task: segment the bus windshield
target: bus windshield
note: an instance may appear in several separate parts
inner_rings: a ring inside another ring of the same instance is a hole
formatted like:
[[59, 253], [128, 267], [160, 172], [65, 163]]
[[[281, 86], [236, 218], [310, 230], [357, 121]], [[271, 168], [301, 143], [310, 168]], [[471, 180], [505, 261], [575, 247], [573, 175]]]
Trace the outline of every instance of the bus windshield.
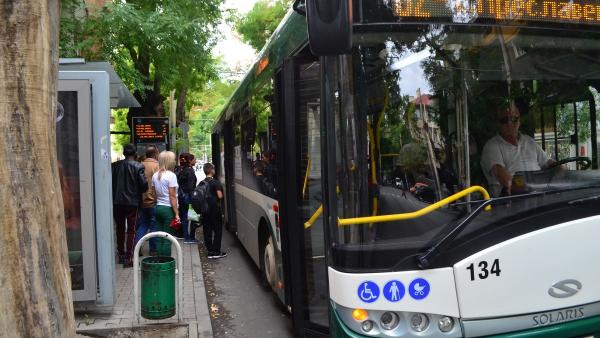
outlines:
[[[527, 195], [495, 205], [475, 218], [436, 263], [438, 267], [452, 265], [472, 253], [518, 235], [599, 213], [600, 208], [590, 206], [600, 194], [600, 172], [598, 168], [597, 108], [600, 101], [600, 34], [592, 32], [493, 26], [385, 24], [365, 26], [354, 36], [354, 53], [338, 58], [335, 69], [335, 121], [337, 196], [335, 212], [340, 220], [369, 216], [404, 214], [420, 210], [471, 186], [482, 186], [494, 197]], [[348, 225], [334, 224], [330, 230], [332, 265], [345, 270], [377, 271], [415, 268], [415, 257], [476, 208], [484, 196], [476, 193], [421, 216], [398, 221], [371, 221]]]

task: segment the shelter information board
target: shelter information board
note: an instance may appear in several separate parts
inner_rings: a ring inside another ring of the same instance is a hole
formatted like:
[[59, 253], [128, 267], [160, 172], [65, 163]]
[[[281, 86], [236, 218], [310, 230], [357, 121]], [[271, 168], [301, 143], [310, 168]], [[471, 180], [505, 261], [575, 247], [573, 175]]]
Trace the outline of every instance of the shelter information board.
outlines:
[[135, 145], [141, 144], [168, 145], [168, 118], [164, 117], [137, 117], [133, 119], [133, 141]]

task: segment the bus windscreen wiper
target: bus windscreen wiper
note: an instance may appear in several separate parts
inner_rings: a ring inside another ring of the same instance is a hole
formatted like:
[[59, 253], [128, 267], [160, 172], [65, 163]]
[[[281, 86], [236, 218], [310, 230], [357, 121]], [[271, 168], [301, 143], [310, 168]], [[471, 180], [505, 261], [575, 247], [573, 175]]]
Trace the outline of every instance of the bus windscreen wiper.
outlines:
[[[470, 213], [461, 221], [457, 223], [451, 223], [444, 227], [434, 238], [442, 237], [430, 246], [421, 254], [416, 257], [417, 265], [420, 269], [426, 269], [430, 267], [435, 259], [443, 252], [464, 229], [489, 205], [498, 205], [520, 199], [536, 197], [553, 194], [579, 190], [583, 190], [593, 188], [600, 188], [597, 184], [592, 186], [578, 187], [547, 191], [495, 198], [483, 201]], [[578, 199], [570, 202], [580, 202], [598, 198], [598, 196], [594, 196], [582, 199]], [[441, 236], [444, 232], [445, 235]]]

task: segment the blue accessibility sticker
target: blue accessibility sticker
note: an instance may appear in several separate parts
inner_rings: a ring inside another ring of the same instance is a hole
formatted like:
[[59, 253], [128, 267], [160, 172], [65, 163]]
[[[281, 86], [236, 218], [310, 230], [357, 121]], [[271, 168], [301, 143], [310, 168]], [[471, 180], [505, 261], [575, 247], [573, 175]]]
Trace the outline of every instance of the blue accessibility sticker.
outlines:
[[405, 288], [401, 281], [395, 280], [391, 280], [384, 285], [383, 292], [384, 296], [388, 301], [393, 302], [397, 302], [401, 300], [404, 296], [405, 294]]
[[425, 298], [429, 295], [430, 291], [430, 285], [428, 281], [422, 278], [417, 278], [410, 283], [408, 291], [411, 297], [417, 300], [421, 300]]
[[358, 290], [358, 295], [359, 299], [366, 303], [371, 303], [375, 301], [379, 298], [380, 292], [379, 288], [375, 282], [369, 281], [364, 281], [359, 285]]

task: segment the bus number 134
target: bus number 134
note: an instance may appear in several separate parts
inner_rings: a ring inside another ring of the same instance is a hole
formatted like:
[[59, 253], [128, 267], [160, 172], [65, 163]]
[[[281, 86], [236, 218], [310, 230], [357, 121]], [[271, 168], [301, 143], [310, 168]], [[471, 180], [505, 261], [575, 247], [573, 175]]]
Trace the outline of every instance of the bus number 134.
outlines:
[[492, 263], [490, 268], [490, 263], [487, 261], [481, 261], [475, 266], [474, 262], [465, 268], [470, 271], [470, 278], [473, 282], [478, 276], [478, 279], [486, 279], [493, 274], [500, 277], [501, 270], [499, 264], [499, 259], [495, 259]]

